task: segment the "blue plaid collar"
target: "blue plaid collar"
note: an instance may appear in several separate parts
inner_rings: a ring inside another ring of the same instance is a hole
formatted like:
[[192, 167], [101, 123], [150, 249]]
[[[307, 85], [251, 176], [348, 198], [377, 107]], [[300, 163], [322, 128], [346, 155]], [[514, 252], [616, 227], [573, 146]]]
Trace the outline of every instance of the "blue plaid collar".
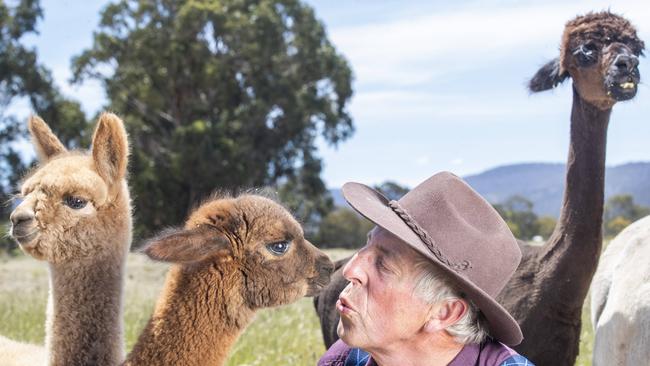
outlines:
[[[371, 361], [370, 354], [358, 348], [353, 348], [348, 354], [345, 361], [344, 366], [375, 366], [374, 362], [368, 363]], [[470, 345], [463, 348], [460, 354], [454, 359], [450, 365], [468, 365], [476, 363], [480, 349], [479, 347]], [[513, 355], [502, 362], [498, 366], [535, 366], [534, 364], [521, 355]]]
[[370, 358], [370, 354], [358, 348], [353, 348], [349, 353], [345, 361], [344, 366], [366, 366]]

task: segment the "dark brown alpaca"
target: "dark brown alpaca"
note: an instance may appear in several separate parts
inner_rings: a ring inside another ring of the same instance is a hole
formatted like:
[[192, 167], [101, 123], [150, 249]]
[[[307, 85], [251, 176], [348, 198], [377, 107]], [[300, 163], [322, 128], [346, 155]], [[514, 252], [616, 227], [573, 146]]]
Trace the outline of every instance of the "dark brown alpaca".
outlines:
[[269, 199], [254, 195], [243, 195], [238, 197], [213, 199], [196, 209], [187, 221], [184, 229], [168, 230], [150, 241], [144, 252], [153, 259], [175, 263], [170, 270], [152, 316], [125, 364], [134, 366], [151, 365], [195, 365], [208, 366], [225, 364], [230, 348], [251, 320], [257, 309], [291, 303], [306, 295], [313, 296], [328, 283], [333, 266], [329, 258], [305, 239], [301, 227], [283, 207]]
[[[498, 299], [520, 323], [525, 340], [515, 349], [539, 366], [572, 366], [578, 353], [582, 306], [598, 262], [602, 244], [601, 230], [603, 207], [606, 136], [611, 109], [616, 102], [634, 98], [639, 80], [638, 56], [642, 55], [644, 44], [637, 36], [634, 27], [624, 18], [608, 12], [600, 12], [578, 17], [567, 23], [562, 40], [560, 57], [543, 66], [532, 79], [529, 86], [532, 93], [551, 89], [569, 77], [573, 78], [573, 104], [571, 116], [571, 136], [563, 204], [558, 224], [545, 246], [534, 247], [521, 243], [523, 255], [521, 265]], [[332, 283], [314, 300], [321, 322], [324, 338], [328, 346], [337, 339], [336, 328], [339, 319], [332, 301], [345, 285], [345, 281], [335, 272]]]

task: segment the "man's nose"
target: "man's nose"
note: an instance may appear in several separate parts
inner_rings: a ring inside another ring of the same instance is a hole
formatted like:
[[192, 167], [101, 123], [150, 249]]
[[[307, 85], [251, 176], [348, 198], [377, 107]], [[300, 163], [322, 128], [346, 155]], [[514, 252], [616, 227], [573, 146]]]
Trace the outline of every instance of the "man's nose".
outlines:
[[363, 254], [357, 251], [353, 256], [344, 266], [342, 272], [344, 278], [353, 283], [358, 284], [365, 283], [366, 275], [363, 269], [363, 263], [367, 260]]

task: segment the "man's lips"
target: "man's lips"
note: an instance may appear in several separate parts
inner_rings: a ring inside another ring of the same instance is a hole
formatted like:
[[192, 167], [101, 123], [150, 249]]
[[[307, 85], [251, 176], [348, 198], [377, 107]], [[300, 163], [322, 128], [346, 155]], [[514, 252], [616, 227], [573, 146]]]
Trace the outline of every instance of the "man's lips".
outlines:
[[356, 312], [356, 310], [350, 306], [348, 301], [344, 298], [343, 297], [339, 297], [338, 302], [337, 300], [336, 307], [340, 314], [349, 314], [353, 312]]

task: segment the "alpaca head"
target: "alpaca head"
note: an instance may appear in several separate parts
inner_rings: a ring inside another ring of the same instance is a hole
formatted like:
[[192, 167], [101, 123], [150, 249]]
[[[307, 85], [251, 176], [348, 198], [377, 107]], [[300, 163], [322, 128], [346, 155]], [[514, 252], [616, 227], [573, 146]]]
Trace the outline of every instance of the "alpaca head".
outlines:
[[[305, 296], [313, 296], [329, 283], [330, 275], [333, 270], [333, 264], [327, 256], [306, 240], [301, 227], [286, 209], [272, 200], [258, 195], [246, 194], [236, 197], [212, 199], [203, 204], [191, 214], [183, 229], [168, 229], [149, 241], [143, 252], [155, 260], [179, 263], [197, 276], [201, 276], [203, 272], [218, 271], [238, 283], [229, 285], [237, 289], [246, 306], [252, 309], [286, 304]], [[220, 285], [207, 283], [207, 287]]]
[[606, 11], [577, 17], [567, 23], [564, 32], [559, 57], [549, 62], [541, 68], [531, 80], [529, 86], [531, 91], [536, 92], [551, 89], [569, 77], [573, 79], [575, 87], [582, 99], [602, 109], [611, 108], [616, 102], [630, 99], [635, 96], [640, 78], [638, 66], [638, 57], [643, 55], [644, 42], [637, 37], [636, 29], [624, 18]]
[[53, 263], [58, 263], [105, 254], [117, 253], [122, 256], [130, 244], [131, 217], [129, 196], [125, 179], [128, 155], [128, 140], [122, 121], [116, 115], [105, 113], [99, 119], [93, 138], [91, 152], [68, 151], [43, 120], [35, 116], [30, 118], [28, 127], [41, 164], [22, 181], [20, 192], [21, 203], [15, 208], [10, 217], [12, 225], [11, 234], [24, 252], [36, 258]]

